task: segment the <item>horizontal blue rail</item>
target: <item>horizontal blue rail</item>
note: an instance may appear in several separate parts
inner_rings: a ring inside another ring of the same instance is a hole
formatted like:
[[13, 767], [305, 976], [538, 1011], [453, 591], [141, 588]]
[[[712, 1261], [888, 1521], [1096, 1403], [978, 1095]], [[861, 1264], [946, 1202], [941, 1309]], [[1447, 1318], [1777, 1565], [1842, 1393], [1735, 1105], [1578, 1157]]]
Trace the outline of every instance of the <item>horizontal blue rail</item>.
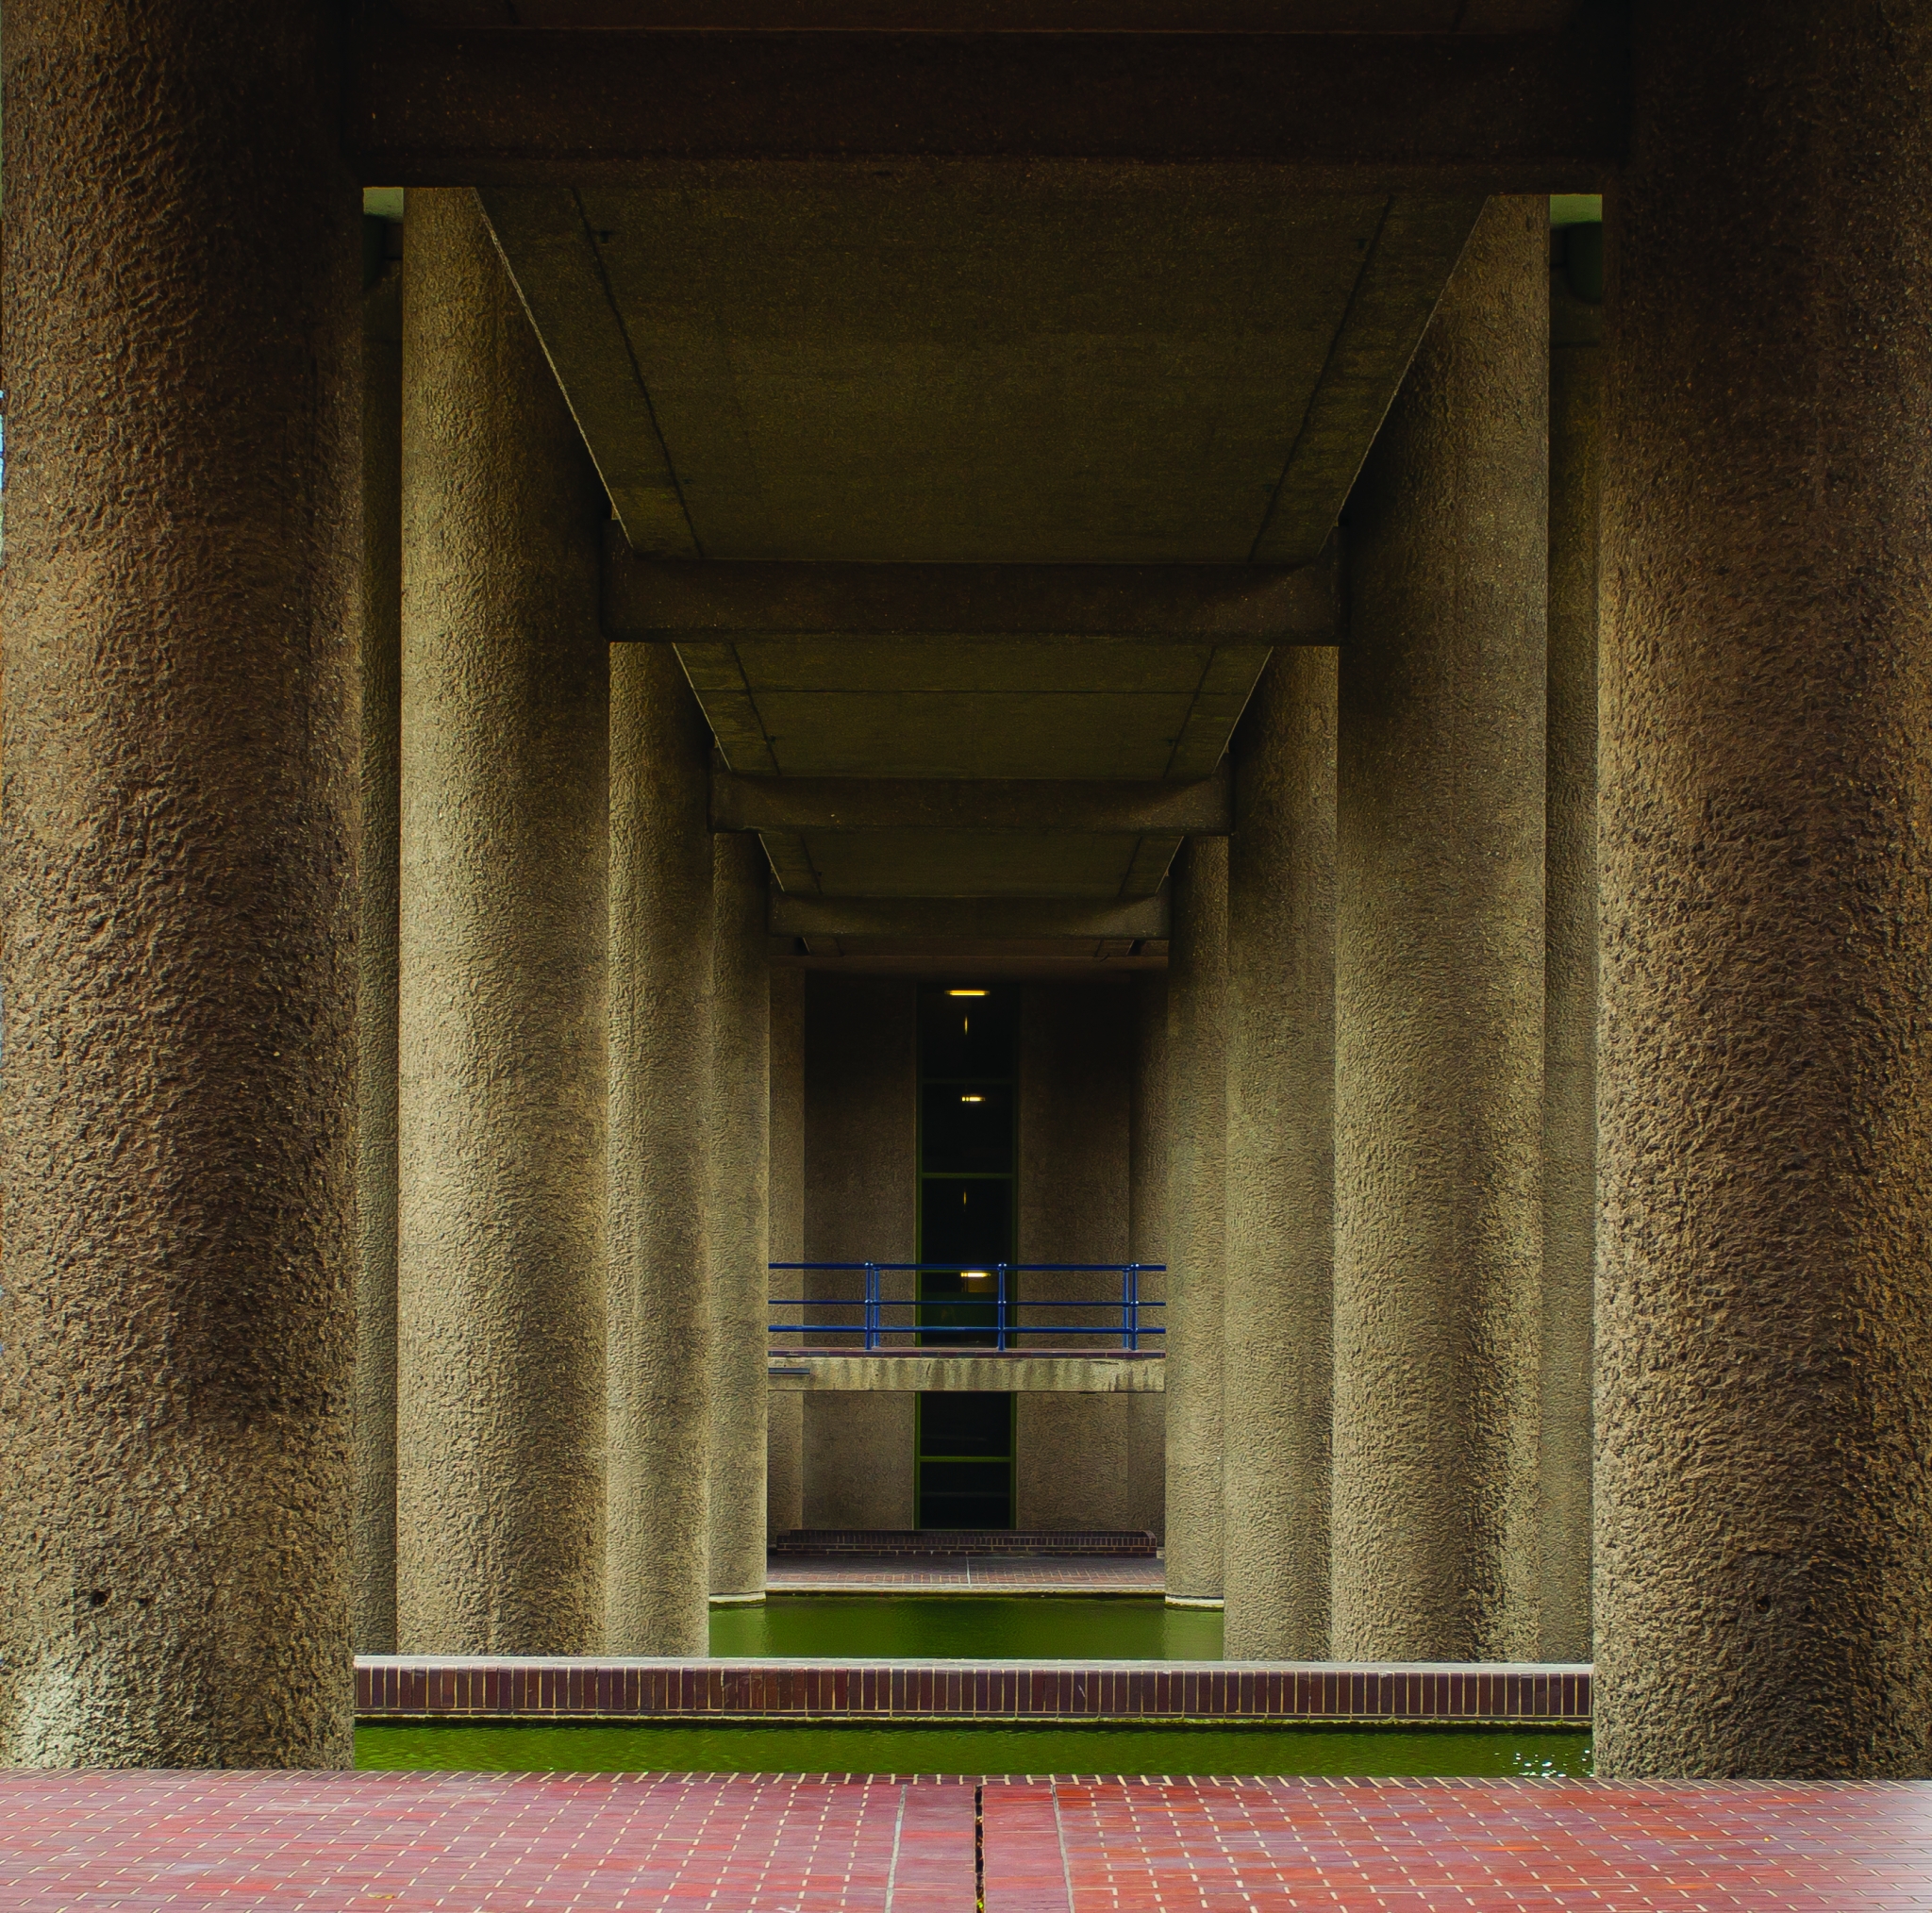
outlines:
[[[861, 1333], [865, 1349], [876, 1349], [889, 1329], [883, 1318], [888, 1309], [915, 1311], [912, 1322], [892, 1326], [891, 1333], [916, 1332], [922, 1337], [984, 1337], [991, 1331], [996, 1350], [1007, 1350], [1024, 1336], [1118, 1336], [1125, 1349], [1139, 1351], [1142, 1338], [1164, 1337], [1164, 1327], [1142, 1322], [1143, 1311], [1164, 1309], [1163, 1302], [1141, 1300], [1139, 1282], [1142, 1274], [1166, 1273], [1164, 1264], [994, 1263], [987, 1266], [952, 1262], [771, 1262], [772, 1271], [863, 1273], [863, 1298], [807, 1297], [771, 1299], [773, 1306], [862, 1306], [863, 1323], [771, 1323], [769, 1334]], [[1009, 1274], [1046, 1273], [1115, 1273], [1122, 1279], [1118, 1301], [1020, 1300], [1008, 1296]], [[995, 1285], [992, 1294], [889, 1301], [882, 1295], [882, 1275], [891, 1273], [934, 1273], [991, 1279]], [[1011, 1318], [1022, 1307], [1028, 1310], [1120, 1309], [1118, 1326], [1021, 1325]], [[918, 1310], [963, 1308], [991, 1311], [992, 1320], [959, 1325], [919, 1321]]]

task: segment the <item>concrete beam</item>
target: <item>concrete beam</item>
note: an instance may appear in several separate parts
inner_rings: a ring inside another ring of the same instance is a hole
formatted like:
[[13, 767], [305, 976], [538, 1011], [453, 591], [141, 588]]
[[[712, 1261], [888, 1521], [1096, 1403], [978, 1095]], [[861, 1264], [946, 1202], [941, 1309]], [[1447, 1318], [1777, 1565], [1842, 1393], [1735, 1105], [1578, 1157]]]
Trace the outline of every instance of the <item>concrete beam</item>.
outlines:
[[1166, 898], [1159, 896], [1124, 902], [1047, 898], [849, 898], [772, 892], [770, 922], [771, 934], [811, 940], [858, 939], [976, 940], [1158, 940], [1168, 937], [1169, 915]]
[[1379, 0], [1372, 26], [1364, 26], [1362, 0], [522, 0], [511, 9], [501, 0], [402, 0], [395, 10], [425, 25], [450, 29], [681, 31], [894, 30], [904, 32], [1077, 31], [1346, 32], [1503, 34], [1558, 31], [1575, 12], [1574, 0]]
[[636, 180], [664, 161], [934, 156], [1159, 162], [1239, 158], [1295, 168], [1305, 188], [1398, 191], [1418, 186], [1483, 193], [1594, 191], [1624, 158], [1628, 118], [1627, 36], [1616, 0], [1588, 0], [1561, 33], [1529, 36], [1216, 33], [573, 32], [435, 31], [374, 7], [361, 9], [345, 92], [344, 148], [364, 184], [593, 186]]
[[942, 640], [1050, 638], [1068, 640], [1277, 645], [1335, 643], [1341, 617], [1333, 546], [1317, 562], [1304, 566], [874, 564], [691, 561], [639, 556], [615, 523], [607, 531], [603, 614], [606, 636], [613, 641], [701, 642], [749, 637], [838, 636]]
[[714, 759], [710, 790], [710, 822], [713, 832], [857, 833], [915, 829], [1039, 832], [1133, 836], [1153, 832], [1225, 836], [1232, 828], [1231, 786], [1225, 759], [1212, 777], [1190, 782], [1053, 780], [827, 778], [739, 775]]
[[1163, 1392], [1165, 1366], [1160, 1356], [1113, 1351], [1092, 1355], [1052, 1353], [838, 1352], [791, 1350], [772, 1352], [768, 1365], [769, 1385], [775, 1390], [863, 1391]]

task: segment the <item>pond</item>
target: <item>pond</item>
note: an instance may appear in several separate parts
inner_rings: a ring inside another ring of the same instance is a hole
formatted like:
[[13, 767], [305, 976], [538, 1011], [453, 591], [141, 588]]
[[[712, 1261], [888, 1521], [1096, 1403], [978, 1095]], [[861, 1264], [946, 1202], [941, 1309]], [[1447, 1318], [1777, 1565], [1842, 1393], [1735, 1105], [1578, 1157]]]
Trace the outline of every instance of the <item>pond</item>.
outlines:
[[960, 1658], [988, 1659], [1217, 1659], [1222, 1655], [1223, 1630], [1220, 1611], [1169, 1608], [1159, 1598], [1052, 1596], [1016, 1597], [904, 1595], [780, 1595], [760, 1605], [713, 1608], [709, 1635], [711, 1652], [718, 1655], [863, 1657], [869, 1659]]

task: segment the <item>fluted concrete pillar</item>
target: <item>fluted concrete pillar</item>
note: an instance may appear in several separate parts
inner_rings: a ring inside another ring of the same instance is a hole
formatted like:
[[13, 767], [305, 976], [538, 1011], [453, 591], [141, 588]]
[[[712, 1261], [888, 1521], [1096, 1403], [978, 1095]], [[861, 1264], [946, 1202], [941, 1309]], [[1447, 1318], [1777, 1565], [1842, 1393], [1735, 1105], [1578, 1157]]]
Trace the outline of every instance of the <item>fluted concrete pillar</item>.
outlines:
[[1223, 1298], [1226, 1146], [1225, 1040], [1227, 961], [1227, 840], [1196, 837], [1186, 843], [1174, 868], [1168, 982], [1170, 1119], [1169, 1268], [1166, 1348], [1166, 1591], [1170, 1605], [1219, 1605], [1223, 1591]]
[[713, 1599], [735, 1603], [763, 1600], [766, 1565], [767, 1365], [770, 1084], [770, 985], [767, 859], [758, 837], [746, 833], [721, 833], [713, 838], [713, 927], [707, 1254], [712, 1312], [711, 1445], [709, 1589]]
[[404, 273], [398, 1290], [397, 1640], [406, 1653], [567, 1653], [602, 1643], [604, 1201], [608, 665], [598, 615], [600, 519], [608, 511], [579, 436], [470, 191], [410, 191]]
[[17, 0], [6, 15], [5, 381], [8, 400], [4, 731], [5, 1264], [0, 1304], [0, 1765], [327, 1767], [350, 1761], [349, 1566], [354, 1239], [358, 195], [341, 162], [332, 8], [163, 0], [138, 8]]
[[1932, 8], [1646, 5], [1634, 13], [1634, 117], [1628, 168], [1610, 209], [1599, 847], [1602, 890], [1596, 1493], [1597, 1762], [1611, 1774], [1926, 1775], [1932, 1766], [1932, 1525], [1925, 1458], [1932, 1413], [1932, 331], [1925, 304], [1932, 133], [1923, 85], [1932, 63]]
[[[770, 990], [769, 1260], [797, 1263], [804, 1258], [805, 1167], [804, 1099], [805, 1012], [805, 970], [790, 966], [772, 969]], [[803, 1422], [804, 1393], [794, 1390], [769, 1392], [767, 1443], [767, 1536], [788, 1532], [804, 1525]], [[795, 1271], [771, 1273], [768, 1292], [774, 1297], [804, 1296], [804, 1274]], [[794, 1306], [769, 1310], [769, 1322], [802, 1322], [805, 1313]], [[802, 1335], [770, 1339], [794, 1347], [805, 1342]]]
[[1327, 646], [1277, 649], [1235, 738], [1236, 832], [1229, 844], [1227, 1075], [1228, 1141], [1224, 1379], [1225, 1401], [1224, 1652], [1233, 1659], [1326, 1659], [1329, 1650], [1329, 1495], [1332, 1404], [1334, 1012], [1334, 897], [1337, 656]]
[[[1168, 1071], [1168, 991], [1165, 973], [1152, 969], [1135, 973], [1132, 987], [1132, 1066], [1128, 1124], [1129, 1257], [1144, 1264], [1164, 1265], [1167, 1256], [1170, 1160]], [[1127, 1397], [1129, 1499], [1129, 1524], [1165, 1539], [1166, 1422], [1164, 1393], [1135, 1393]], [[1164, 1273], [1141, 1276], [1142, 1299], [1164, 1304], [1168, 1288]], [[1149, 1309], [1142, 1326], [1161, 1329], [1167, 1310]], [[1162, 1351], [1163, 1338], [1142, 1340], [1142, 1348]]]
[[390, 259], [363, 294], [361, 455], [359, 941], [358, 945], [357, 1184], [359, 1253], [356, 1303], [353, 1643], [358, 1653], [382, 1654], [395, 1651], [396, 1268], [398, 895], [400, 839], [401, 396], [402, 324], [400, 263]]
[[1532, 1658], [1537, 1651], [1539, 1380], [1541, 1330], [1547, 358], [1547, 207], [1541, 199], [1492, 199], [1479, 219], [1357, 486], [1350, 508], [1351, 623], [1339, 688], [1333, 1644], [1338, 1658], [1486, 1660]]
[[1595, 1224], [1597, 554], [1601, 487], [1602, 308], [1575, 297], [1560, 270], [1552, 278], [1546, 847], [1545, 1059], [1541, 1501], [1541, 1658], [1551, 1662], [1591, 1659], [1591, 1362]]
[[608, 1648], [623, 1655], [701, 1655], [708, 1652], [711, 1311], [708, 1295], [705, 1210], [712, 925], [712, 848], [708, 817], [707, 768], [711, 740], [674, 650], [651, 643], [611, 646], [610, 1186]]

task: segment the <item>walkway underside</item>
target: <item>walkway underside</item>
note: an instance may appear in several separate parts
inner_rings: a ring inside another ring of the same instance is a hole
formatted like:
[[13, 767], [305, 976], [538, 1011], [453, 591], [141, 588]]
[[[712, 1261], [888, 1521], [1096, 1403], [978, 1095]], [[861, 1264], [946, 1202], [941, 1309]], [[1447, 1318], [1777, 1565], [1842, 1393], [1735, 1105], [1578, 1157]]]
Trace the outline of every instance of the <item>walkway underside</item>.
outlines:
[[1586, 1905], [1607, 1913], [1681, 1905], [1711, 1913], [1773, 1906], [1793, 1913], [1932, 1907], [1932, 1788], [1922, 1784], [1668, 1786], [1565, 1781], [918, 1782], [891, 1777], [427, 1773], [24, 1772], [0, 1775], [0, 1897], [9, 1908], [134, 1913], [217, 1902], [237, 1913], [292, 1905], [631, 1912], [700, 1905], [716, 1913], [785, 1905], [827, 1913], [956, 1913], [979, 1902], [987, 1913], [1175, 1913], [1253, 1905], [1527, 1913]]

